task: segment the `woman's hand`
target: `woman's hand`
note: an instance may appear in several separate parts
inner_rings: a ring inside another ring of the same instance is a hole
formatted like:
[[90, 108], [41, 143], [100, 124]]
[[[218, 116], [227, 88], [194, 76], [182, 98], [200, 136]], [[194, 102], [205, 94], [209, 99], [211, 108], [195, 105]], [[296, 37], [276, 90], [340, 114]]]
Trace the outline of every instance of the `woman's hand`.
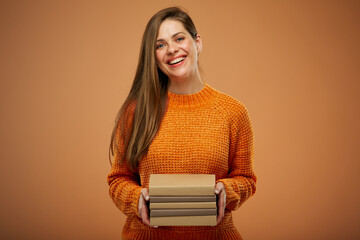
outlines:
[[218, 195], [217, 204], [218, 212], [217, 221], [217, 225], [221, 222], [223, 218], [225, 213], [226, 201], [226, 191], [225, 186], [222, 182], [218, 182], [215, 187], [215, 194]]
[[149, 214], [148, 215], [149, 211], [147, 205], [147, 201], [149, 201], [149, 195], [148, 190], [147, 188], [143, 188], [141, 191], [141, 193], [139, 199], [138, 210], [140, 217], [141, 217], [144, 224], [150, 227], [154, 227], [157, 228], [157, 226], [152, 226], [150, 225]]

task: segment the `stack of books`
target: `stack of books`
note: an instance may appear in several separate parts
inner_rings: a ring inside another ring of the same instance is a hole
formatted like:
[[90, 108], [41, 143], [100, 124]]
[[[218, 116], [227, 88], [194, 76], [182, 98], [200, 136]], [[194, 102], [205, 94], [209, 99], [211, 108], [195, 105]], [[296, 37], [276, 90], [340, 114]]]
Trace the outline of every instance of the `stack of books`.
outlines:
[[214, 192], [215, 180], [215, 175], [199, 174], [151, 174], [150, 177], [149, 187], [150, 203], [150, 224], [153, 226], [212, 226], [216, 225], [217, 212], [216, 203], [216, 196]]

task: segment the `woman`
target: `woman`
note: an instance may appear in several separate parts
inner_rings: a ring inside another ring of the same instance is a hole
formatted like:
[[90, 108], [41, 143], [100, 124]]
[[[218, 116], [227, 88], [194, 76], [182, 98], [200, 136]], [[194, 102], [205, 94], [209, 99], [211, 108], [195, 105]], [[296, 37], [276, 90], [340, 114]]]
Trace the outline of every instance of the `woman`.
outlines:
[[[114, 157], [111, 171], [108, 176], [110, 195], [117, 206], [127, 217], [122, 235], [123, 239], [242, 239], [233, 223], [231, 211], [235, 210], [255, 192], [256, 178], [253, 169], [253, 136], [252, 127], [248, 112], [243, 104], [233, 98], [218, 91], [203, 82], [198, 69], [198, 59], [202, 46], [201, 39], [190, 17], [179, 8], [167, 8], [155, 14], [147, 24], [143, 37], [137, 70], [130, 93], [118, 114], [111, 141], [110, 150]], [[218, 214], [216, 226], [164, 227], [152, 227], [149, 223], [148, 209], [146, 203], [149, 199], [148, 190], [150, 174], [216, 174], [215, 192], [218, 196]]]

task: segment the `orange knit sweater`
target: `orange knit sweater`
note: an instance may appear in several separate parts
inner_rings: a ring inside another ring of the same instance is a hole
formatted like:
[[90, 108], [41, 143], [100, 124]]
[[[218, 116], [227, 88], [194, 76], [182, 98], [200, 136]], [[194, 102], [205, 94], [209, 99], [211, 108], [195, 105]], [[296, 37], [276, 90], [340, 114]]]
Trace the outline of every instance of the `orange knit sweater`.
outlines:
[[[147, 155], [142, 158], [136, 173], [129, 171], [124, 163], [119, 163], [120, 156], [116, 153], [111, 171], [108, 176], [109, 190], [110, 195], [116, 205], [127, 217], [121, 239], [241, 239], [240, 235], [233, 224], [231, 211], [236, 210], [245, 201], [256, 192], [256, 177], [253, 170], [253, 133], [252, 126], [248, 112], [243, 104], [230, 96], [223, 94], [206, 84], [200, 92], [190, 95], [179, 95], [168, 92], [169, 104], [159, 130], [149, 148]], [[150, 174], [215, 174], [217, 182], [223, 182], [226, 189], [226, 205], [225, 216], [220, 224], [216, 226], [164, 227], [152, 228], [143, 224], [138, 212], [138, 204], [141, 188], [148, 188]], [[120, 154], [124, 153], [124, 148], [120, 145]]]

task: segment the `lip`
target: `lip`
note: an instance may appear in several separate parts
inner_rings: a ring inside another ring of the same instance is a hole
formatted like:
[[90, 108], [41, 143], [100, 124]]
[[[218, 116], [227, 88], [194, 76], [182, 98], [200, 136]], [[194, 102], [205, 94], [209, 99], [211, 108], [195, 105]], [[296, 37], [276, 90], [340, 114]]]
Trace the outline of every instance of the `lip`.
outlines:
[[[167, 62], [168, 66], [173, 67], [175, 67], [181, 65], [185, 62], [186, 59], [187, 61], [187, 55], [181, 55], [174, 57], [168, 60]], [[184, 57], [185, 59], [182, 61], [178, 63], [172, 65], [168, 64], [175, 59], [180, 58], [180, 57]]]

